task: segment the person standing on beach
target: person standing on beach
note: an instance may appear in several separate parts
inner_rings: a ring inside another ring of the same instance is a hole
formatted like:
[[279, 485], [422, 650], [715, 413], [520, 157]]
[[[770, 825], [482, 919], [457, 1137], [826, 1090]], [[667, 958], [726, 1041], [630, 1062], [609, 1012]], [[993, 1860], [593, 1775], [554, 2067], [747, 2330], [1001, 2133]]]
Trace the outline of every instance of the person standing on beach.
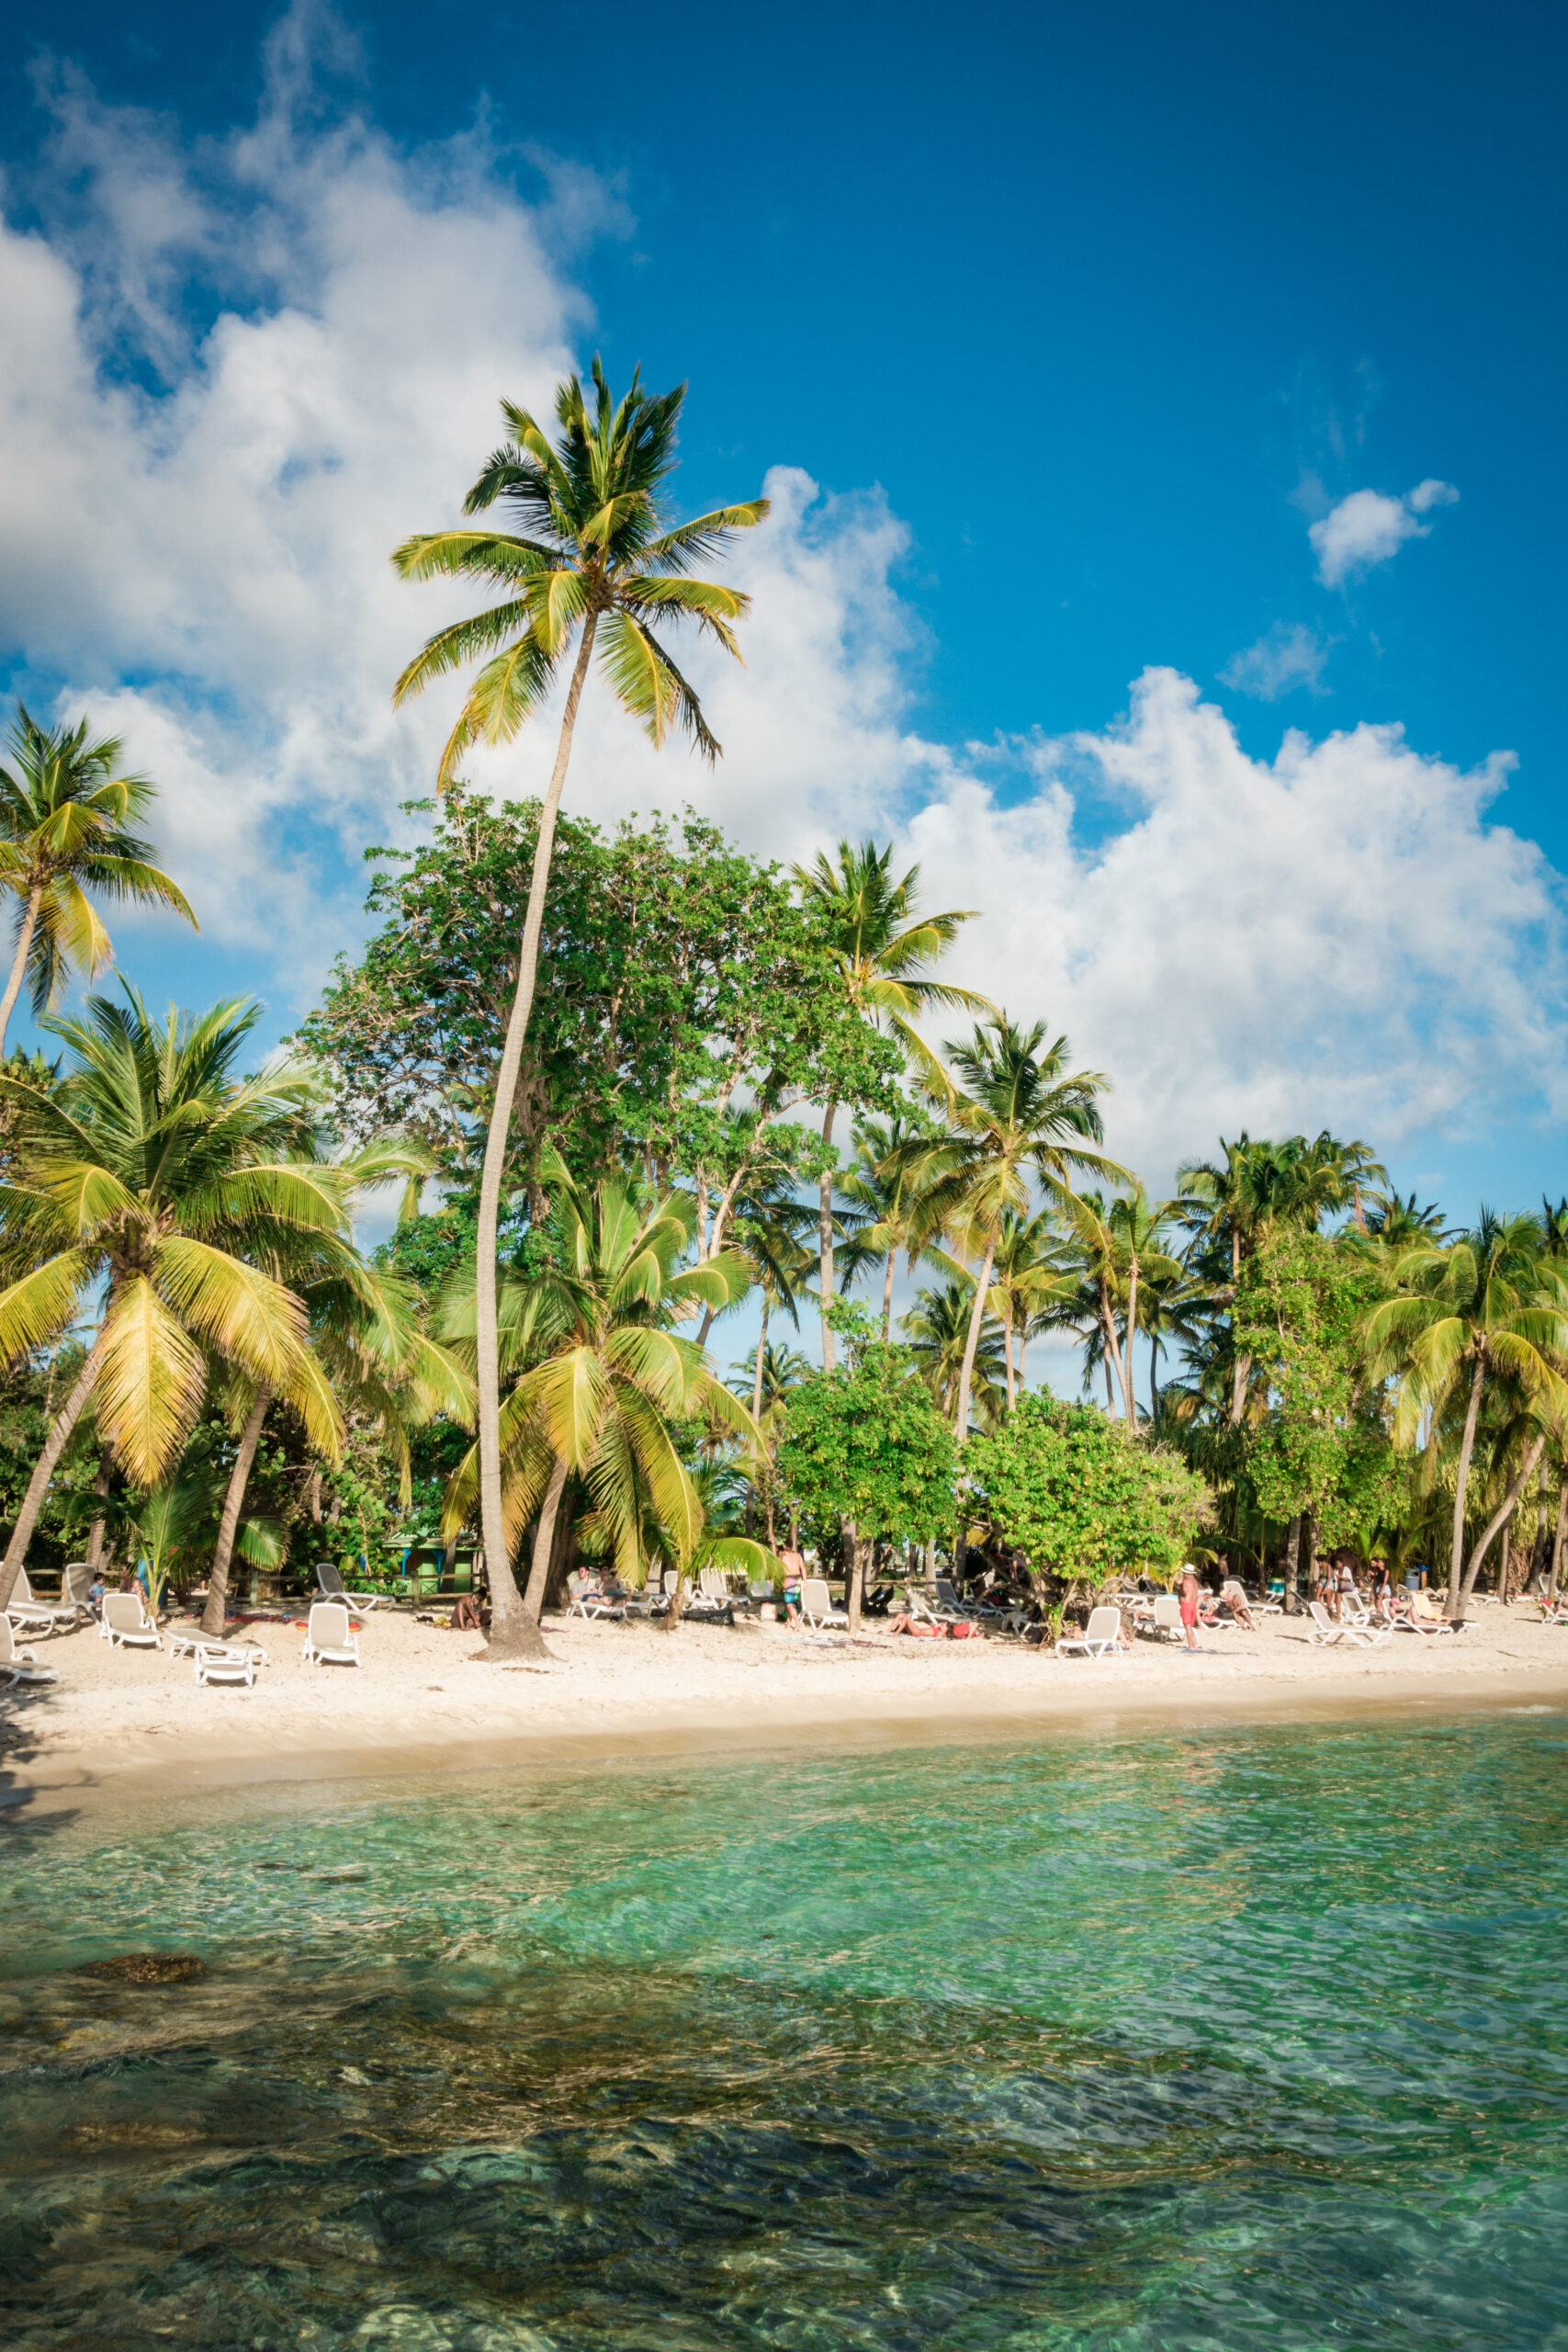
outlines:
[[1198, 1646], [1196, 1636], [1201, 1587], [1192, 1563], [1185, 1563], [1182, 1569], [1179, 1589], [1179, 1606], [1187, 1649], [1195, 1651]]

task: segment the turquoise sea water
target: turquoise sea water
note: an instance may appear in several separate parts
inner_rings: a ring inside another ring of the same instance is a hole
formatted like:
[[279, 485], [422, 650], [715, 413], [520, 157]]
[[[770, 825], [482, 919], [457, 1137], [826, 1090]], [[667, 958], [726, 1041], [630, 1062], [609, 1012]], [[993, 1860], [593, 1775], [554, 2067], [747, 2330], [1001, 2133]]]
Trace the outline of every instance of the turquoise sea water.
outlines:
[[[175, 2346], [710, 2352], [710, 2346], [978, 2352], [1568, 2345], [1568, 1718], [1527, 1709], [1501, 1716], [1342, 1730], [1283, 1728], [888, 1754], [689, 1762], [263, 1793], [0, 1831], [0, 2341], [20, 2352]], [[199, 1953], [208, 1972], [192, 1983], [139, 1988], [73, 1973], [105, 1955], [156, 1949]]]

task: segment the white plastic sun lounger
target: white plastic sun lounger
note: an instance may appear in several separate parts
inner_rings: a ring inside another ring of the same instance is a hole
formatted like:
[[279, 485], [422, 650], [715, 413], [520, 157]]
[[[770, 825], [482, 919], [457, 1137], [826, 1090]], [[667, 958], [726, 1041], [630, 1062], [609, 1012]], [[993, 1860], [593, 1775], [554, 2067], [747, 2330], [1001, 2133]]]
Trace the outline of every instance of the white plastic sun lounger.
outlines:
[[19, 1571], [6, 1614], [17, 1629], [49, 1633], [73, 1628], [87, 1605], [85, 1597], [92, 1572], [85, 1563], [68, 1563], [63, 1581], [62, 1601], [58, 1604], [39, 1598], [32, 1591], [25, 1568]]
[[333, 1563], [324, 1560], [317, 1562], [315, 1570], [320, 1591], [326, 1600], [340, 1602], [362, 1613], [369, 1613], [384, 1596], [374, 1594], [355, 1594], [346, 1590], [341, 1572]]
[[194, 1678], [198, 1686], [214, 1682], [237, 1682], [252, 1688], [257, 1665], [267, 1662], [253, 1645], [232, 1645], [197, 1641], [192, 1645], [194, 1652]]
[[804, 1623], [816, 1631], [825, 1625], [848, 1626], [849, 1620], [846, 1613], [833, 1607], [826, 1579], [807, 1577], [802, 1580], [800, 1611]]
[[608, 1599], [584, 1576], [575, 1571], [567, 1580], [570, 1598], [569, 1614], [577, 1614], [587, 1620], [623, 1620], [626, 1612], [625, 1604]]
[[109, 1641], [111, 1647], [121, 1645], [163, 1647], [162, 1639], [155, 1621], [148, 1614], [141, 1593], [139, 1589], [130, 1593], [106, 1594], [99, 1623], [99, 1634]]
[[351, 1632], [348, 1608], [341, 1602], [315, 1602], [310, 1609], [302, 1657], [310, 1663], [342, 1663], [358, 1667], [361, 1663], [356, 1634]]
[[1172, 1638], [1179, 1642], [1185, 1643], [1185, 1629], [1181, 1620], [1179, 1597], [1171, 1593], [1163, 1593], [1155, 1598], [1153, 1618], [1154, 1630], [1158, 1636]]
[[1392, 1628], [1366, 1629], [1359, 1625], [1344, 1623], [1336, 1623], [1322, 1602], [1314, 1600], [1308, 1603], [1308, 1611], [1313, 1621], [1314, 1630], [1307, 1635], [1310, 1642], [1325, 1645], [1341, 1643], [1350, 1645], [1372, 1648], [1392, 1641]]
[[1128, 1648], [1121, 1634], [1121, 1611], [1114, 1607], [1101, 1606], [1091, 1610], [1084, 1634], [1059, 1639], [1055, 1645], [1056, 1656], [1082, 1655], [1094, 1657], [1119, 1657]]
[[33, 1685], [59, 1682], [60, 1678], [55, 1668], [39, 1666], [34, 1651], [29, 1647], [17, 1647], [14, 1629], [8, 1616], [0, 1616], [0, 1673], [13, 1688], [18, 1683]]

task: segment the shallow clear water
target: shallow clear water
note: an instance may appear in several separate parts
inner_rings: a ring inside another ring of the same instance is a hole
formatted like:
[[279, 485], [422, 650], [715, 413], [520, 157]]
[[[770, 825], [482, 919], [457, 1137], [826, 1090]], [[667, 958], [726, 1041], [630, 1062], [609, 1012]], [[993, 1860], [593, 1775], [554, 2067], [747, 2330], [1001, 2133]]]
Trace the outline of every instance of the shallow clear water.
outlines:
[[[412, 2352], [854, 2347], [872, 2352], [1355, 2346], [1568, 2346], [1568, 2026], [1562, 2003], [1568, 1867], [1568, 1719], [1526, 1709], [1503, 1716], [1355, 1730], [1291, 1728], [829, 1758], [790, 1756], [259, 1794], [69, 1824], [12, 1822], [0, 1836], [0, 2338], [10, 2347], [401, 2346]], [[184, 1985], [110, 1985], [72, 1972], [106, 1955], [152, 1948], [200, 1953], [208, 1973]]]

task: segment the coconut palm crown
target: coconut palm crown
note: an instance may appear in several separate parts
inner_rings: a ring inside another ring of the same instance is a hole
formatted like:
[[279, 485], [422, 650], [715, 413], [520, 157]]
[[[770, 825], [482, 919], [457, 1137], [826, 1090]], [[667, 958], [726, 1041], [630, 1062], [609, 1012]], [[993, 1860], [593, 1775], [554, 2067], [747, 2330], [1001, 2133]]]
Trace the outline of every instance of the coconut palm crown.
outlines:
[[152, 863], [152, 846], [133, 830], [156, 795], [147, 779], [118, 773], [124, 748], [121, 738], [90, 739], [85, 719], [75, 728], [40, 729], [19, 702], [10, 741], [10, 764], [0, 766], [0, 883], [18, 900], [15, 953], [0, 1011], [0, 1053], [23, 982], [28, 979], [35, 1015], [53, 1001], [73, 965], [95, 978], [113, 960], [112, 944], [92, 903], [93, 897], [164, 907], [196, 925], [196, 917], [176, 884]]
[[328, 1381], [308, 1342], [306, 1312], [295, 1287], [313, 1272], [350, 1276], [356, 1261], [348, 1227], [349, 1171], [322, 1162], [318, 1138], [319, 1080], [285, 1063], [246, 1079], [235, 1068], [260, 1007], [233, 999], [192, 1020], [175, 1012], [159, 1023], [129, 988], [126, 1004], [92, 997], [82, 1017], [46, 1022], [66, 1048], [61, 1079], [0, 1074], [0, 1101], [15, 1119], [8, 1180], [0, 1189], [8, 1283], [0, 1295], [0, 1360], [9, 1363], [53, 1341], [102, 1296], [100, 1326], [33, 1476], [0, 1571], [0, 1608], [8, 1600], [56, 1460], [90, 1398], [97, 1425], [130, 1479], [145, 1489], [160, 1485], [175, 1462], [202, 1402], [213, 1361], [293, 1404], [322, 1453], [336, 1458], [341, 1424]]

